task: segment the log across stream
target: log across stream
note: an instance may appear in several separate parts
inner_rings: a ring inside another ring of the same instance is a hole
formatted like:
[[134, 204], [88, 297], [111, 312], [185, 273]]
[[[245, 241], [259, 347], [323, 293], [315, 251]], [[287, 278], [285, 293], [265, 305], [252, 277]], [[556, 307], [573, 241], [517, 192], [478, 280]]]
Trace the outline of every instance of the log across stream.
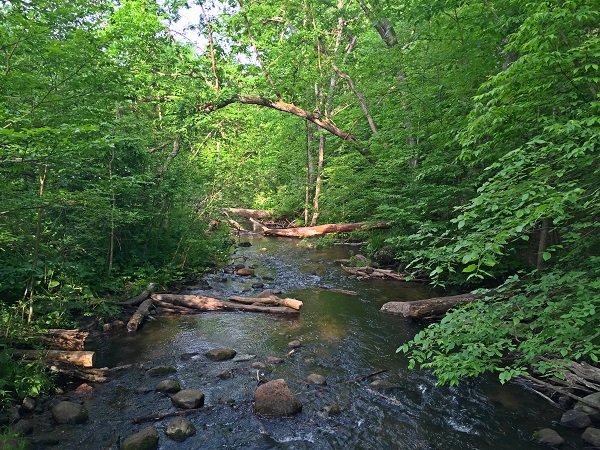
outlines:
[[[159, 431], [159, 448], [166, 450], [186, 448], [278, 449], [376, 449], [531, 450], [539, 448], [529, 439], [535, 430], [549, 426], [561, 416], [543, 399], [517, 385], [501, 385], [493, 379], [467, 380], [457, 387], [436, 387], [436, 379], [428, 372], [407, 370], [407, 362], [395, 349], [420, 330], [423, 324], [379, 311], [386, 302], [419, 300], [440, 295], [424, 283], [405, 283], [384, 279], [359, 280], [342, 270], [336, 260], [347, 258], [357, 249], [336, 247], [328, 249], [308, 248], [296, 239], [243, 236], [239, 239], [253, 245], [237, 249], [235, 263], [254, 267], [254, 278], [219, 272], [210, 277], [202, 290], [192, 288], [180, 294], [225, 299], [235, 296], [252, 299], [265, 289], [281, 290], [280, 298], [292, 298], [304, 302], [299, 314], [267, 314], [239, 311], [208, 311], [192, 315], [169, 315], [146, 322], [134, 333], [107, 334], [93, 343], [98, 367], [132, 366], [111, 376], [109, 381], [97, 386], [87, 403], [90, 417], [86, 424], [69, 427], [61, 439], [61, 449], [80, 449], [80, 442], [88, 442], [90, 448], [110, 447], [149, 424]], [[204, 407], [186, 416], [198, 432], [181, 444], [170, 439], [163, 432], [174, 417], [166, 415], [176, 411], [167, 395], [153, 389], [163, 379], [177, 380], [183, 388], [196, 388], [205, 394]], [[287, 418], [264, 418], [253, 414], [253, 395], [259, 380], [272, 380], [283, 378], [302, 402], [302, 412]], [[219, 346], [234, 349], [239, 360], [212, 361], [203, 354]], [[566, 434], [567, 442], [561, 447], [570, 450], [580, 449], [578, 436]], [[147, 369], [162, 366], [174, 371], [153, 378]], [[312, 373], [325, 377], [326, 385], [317, 385], [307, 381]], [[132, 420], [149, 416], [163, 419], [137, 425]], [[292, 340], [300, 341], [300, 348], [287, 347]]]

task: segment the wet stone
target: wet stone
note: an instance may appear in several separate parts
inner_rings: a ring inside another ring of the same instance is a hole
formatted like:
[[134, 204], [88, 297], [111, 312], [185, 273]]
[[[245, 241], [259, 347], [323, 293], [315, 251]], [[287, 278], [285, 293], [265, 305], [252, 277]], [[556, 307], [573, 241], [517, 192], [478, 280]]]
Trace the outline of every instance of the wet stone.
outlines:
[[336, 415], [341, 413], [341, 409], [339, 405], [337, 404], [333, 404], [335, 405], [328, 406], [324, 408], [324, 412], [328, 415]]
[[[589, 415], [592, 420], [600, 421], [600, 391], [592, 394], [583, 397], [586, 403], [579, 401], [575, 404], [574, 410], [580, 411], [585, 413]], [[590, 403], [593, 407], [589, 405]]]
[[234, 362], [246, 362], [252, 360], [256, 358], [256, 355], [246, 354], [238, 354], [240, 355], [236, 355], [233, 359]]
[[146, 373], [150, 376], [159, 376], [166, 375], [171, 373], [175, 373], [177, 371], [175, 367], [168, 365], [163, 365], [159, 366], [153, 367], [147, 370]]
[[325, 385], [327, 384], [326, 379], [323, 375], [312, 373], [307, 378], [307, 382], [311, 384], [321, 385]]
[[204, 395], [201, 391], [194, 389], [187, 389], [180, 391], [171, 397], [171, 401], [176, 407], [184, 409], [190, 409], [199, 408], [204, 405]]
[[254, 269], [248, 268], [241, 268], [237, 270], [236, 269], [236, 274], [240, 276], [254, 276], [255, 272]]
[[535, 441], [541, 444], [550, 446], [555, 447], [561, 445], [565, 440], [555, 431], [549, 428], [545, 428], [534, 433], [533, 437]]
[[160, 382], [156, 385], [155, 390], [159, 392], [170, 393], [175, 393], [180, 391], [181, 387], [179, 382], [175, 380], [168, 379]]
[[165, 434], [172, 439], [180, 442], [196, 434], [196, 429], [192, 423], [188, 420], [182, 417], [177, 417], [170, 422], [165, 431]]
[[223, 379], [231, 378], [233, 375], [232, 371], [230, 370], [225, 369], [225, 370], [220, 371], [217, 375], [218, 378]]
[[292, 393], [284, 379], [278, 379], [266, 383], [258, 387], [255, 392], [255, 410], [256, 414], [267, 416], [282, 416], [291, 415], [300, 412], [302, 408], [302, 402]]
[[32, 420], [25, 419], [21, 419], [11, 427], [11, 430], [17, 434], [23, 436], [28, 435], [32, 433], [34, 428]]
[[182, 361], [186, 361], [190, 360], [199, 355], [199, 353], [197, 352], [192, 352], [188, 353], [185, 353], [180, 356], [180, 360]]
[[61, 401], [52, 408], [51, 413], [54, 421], [60, 424], [79, 424], [88, 420], [88, 412], [85, 406], [75, 403], [67, 401]]
[[252, 288], [257, 289], [262, 289], [264, 287], [264, 283], [260, 282], [257, 282], [252, 284]]
[[251, 368], [253, 369], [257, 369], [262, 370], [267, 368], [266, 364], [262, 362], [258, 361], [253, 363], [252, 362]]
[[228, 348], [217, 348], [209, 351], [204, 354], [208, 359], [215, 361], [222, 361], [232, 359], [236, 355], [236, 351], [232, 349]]
[[596, 447], [600, 447], [600, 429], [595, 428], [591, 427], [587, 427], [582, 436], [582, 440], [587, 443], [591, 444], [591, 446]]
[[280, 364], [284, 362], [285, 361], [281, 358], [274, 356], [269, 356], [266, 360], [267, 364]]
[[152, 450], [158, 447], [159, 438], [157, 430], [153, 427], [149, 426], [134, 434], [130, 436], [124, 440], [120, 447], [121, 450]]
[[36, 406], [36, 399], [30, 396], [26, 396], [23, 400], [20, 409], [21, 413], [30, 412], [34, 411]]
[[286, 345], [290, 348], [298, 348], [302, 346], [301, 342], [298, 340], [294, 340], [290, 342]]
[[560, 423], [561, 425], [574, 428], [585, 428], [591, 426], [591, 420], [589, 416], [583, 412], [574, 410], [569, 410], [564, 413], [561, 418]]

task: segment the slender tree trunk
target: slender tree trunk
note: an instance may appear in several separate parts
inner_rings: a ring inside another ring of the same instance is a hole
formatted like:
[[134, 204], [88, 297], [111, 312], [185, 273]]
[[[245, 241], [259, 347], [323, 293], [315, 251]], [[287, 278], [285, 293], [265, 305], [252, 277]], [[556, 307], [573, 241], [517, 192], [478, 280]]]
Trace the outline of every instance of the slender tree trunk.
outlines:
[[219, 86], [219, 81], [217, 73], [216, 64], [216, 60], [214, 51], [214, 47], [212, 26], [207, 15], [203, 5], [200, 3], [201, 10], [207, 27], [209, 40], [209, 50], [211, 61], [213, 76], [214, 80], [212, 88], [213, 87], [218, 94], [220, 89]]
[[108, 255], [108, 265], [107, 274], [110, 276], [112, 272], [114, 252], [115, 234], [115, 220], [116, 198], [115, 192], [113, 184], [112, 173], [112, 165], [114, 161], [115, 157], [115, 152], [114, 147], [112, 149], [111, 158], [108, 165], [109, 179], [111, 194], [111, 202], [110, 225], [109, 252]]
[[314, 164], [312, 150], [314, 139], [314, 130], [310, 123], [306, 122], [306, 167], [305, 190], [304, 226], [308, 226], [308, 221], [310, 205], [310, 194], [314, 181]]
[[319, 138], [318, 160], [317, 169], [317, 175], [315, 185], [315, 191], [313, 201], [313, 214], [311, 220], [310, 226], [315, 226], [317, 223], [318, 217], [320, 213], [319, 206], [322, 184], [324, 164], [324, 154], [326, 139], [325, 134], [320, 133]]
[[541, 225], [538, 249], [536, 267], [538, 271], [543, 271], [545, 261], [543, 257], [546, 249], [549, 233], [550, 218], [543, 218]]

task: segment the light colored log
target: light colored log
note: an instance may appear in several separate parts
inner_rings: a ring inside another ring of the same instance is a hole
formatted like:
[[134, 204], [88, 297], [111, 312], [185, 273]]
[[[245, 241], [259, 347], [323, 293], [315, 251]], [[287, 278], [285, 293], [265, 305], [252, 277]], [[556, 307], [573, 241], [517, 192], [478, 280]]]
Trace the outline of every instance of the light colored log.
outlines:
[[30, 337], [47, 345], [48, 346], [63, 350], [83, 350], [85, 341], [89, 334], [90, 333], [78, 330], [54, 329], [49, 329], [44, 332], [44, 335], [32, 335]]
[[306, 227], [299, 227], [279, 229], [272, 229], [262, 226], [262, 234], [270, 236], [293, 237], [305, 237], [316, 236], [331, 233], [347, 232], [351, 231], [384, 228], [388, 226], [387, 222], [382, 222], [375, 224], [369, 224], [365, 222], [359, 222], [357, 223], [335, 224], [328, 224]]
[[21, 356], [26, 359], [41, 359], [45, 361], [53, 361], [62, 362], [81, 367], [93, 367], [95, 359], [95, 352], [91, 351], [77, 351], [55, 350], [15, 350], [14, 355]]
[[153, 294], [151, 298], [163, 301], [177, 305], [200, 310], [209, 311], [225, 310], [238, 311], [246, 311], [261, 312], [281, 314], [296, 314], [299, 312], [294, 309], [282, 306], [275, 307], [255, 305], [249, 305], [219, 300], [215, 298], [193, 295], [165, 294]]
[[382, 306], [380, 311], [382, 312], [409, 318], [429, 318], [442, 316], [450, 309], [456, 306], [463, 305], [472, 302], [476, 297], [470, 293], [444, 297], [439, 297], [422, 300], [403, 302], [390, 302], [386, 303]]
[[273, 217], [272, 212], [267, 210], [261, 210], [241, 208], [223, 208], [222, 211], [236, 215], [244, 218], [251, 219], [263, 220], [268, 219]]
[[140, 305], [136, 311], [132, 316], [127, 325], [128, 332], [132, 332], [136, 331], [139, 326], [145, 318], [149, 316], [150, 310], [152, 306], [152, 297], [143, 301]]
[[230, 296], [227, 300], [248, 304], [260, 303], [267, 304], [276, 304], [281, 306], [285, 306], [293, 309], [298, 310], [303, 306], [303, 302], [296, 299], [290, 298], [285, 298], [283, 299], [273, 295], [268, 296], [270, 297], [250, 297]]

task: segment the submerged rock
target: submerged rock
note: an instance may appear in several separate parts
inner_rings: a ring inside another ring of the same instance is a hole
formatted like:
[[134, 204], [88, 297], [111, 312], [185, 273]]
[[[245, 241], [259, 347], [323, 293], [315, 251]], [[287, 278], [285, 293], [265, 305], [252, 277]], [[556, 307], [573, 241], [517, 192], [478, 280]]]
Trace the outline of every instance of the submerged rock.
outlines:
[[185, 409], [190, 409], [199, 408], [204, 405], [204, 400], [205, 396], [201, 391], [194, 389], [186, 389], [181, 391], [180, 391], [171, 397], [172, 403], [177, 407]]
[[162, 365], [160, 366], [153, 367], [149, 369], [148, 369], [146, 373], [150, 376], [157, 376], [166, 375], [171, 373], [175, 373], [177, 371], [176, 368], [170, 365]]
[[67, 401], [61, 401], [52, 408], [51, 413], [54, 421], [60, 424], [79, 424], [88, 420], [88, 411], [83, 405]]
[[172, 439], [179, 442], [183, 441], [189, 437], [196, 434], [196, 429], [192, 423], [188, 420], [181, 417], [177, 417], [170, 422], [165, 431], [165, 434]]
[[276, 364], [280, 364], [284, 362], [285, 361], [281, 358], [274, 356], [269, 356], [266, 360], [267, 364], [272, 364], [270, 365]]
[[290, 348], [299, 348], [303, 345], [302, 344], [299, 340], [294, 340], [290, 342], [286, 345]]
[[600, 429], [595, 428], [591, 427], [587, 427], [582, 436], [582, 440], [590, 444], [594, 447], [600, 447]]
[[325, 385], [327, 384], [326, 379], [323, 375], [312, 373], [307, 378], [307, 382], [312, 384], [321, 385]]
[[565, 440], [555, 431], [549, 428], [545, 428], [534, 433], [533, 437], [535, 441], [541, 444], [550, 446], [555, 447], [561, 445]]
[[585, 428], [591, 426], [591, 420], [589, 416], [583, 412], [575, 410], [569, 410], [564, 413], [561, 418], [560, 424], [564, 426], [576, 428]]
[[232, 359], [236, 355], [236, 351], [232, 349], [228, 348], [217, 348], [209, 351], [204, 354], [208, 359], [215, 361], [222, 361]]
[[159, 439], [158, 432], [153, 426], [149, 426], [134, 434], [125, 439], [125, 441], [120, 445], [120, 450], [152, 450], [157, 448]]
[[171, 393], [175, 393], [180, 391], [181, 387], [179, 382], [175, 380], [168, 379], [160, 382], [156, 385], [155, 390], [160, 392]]
[[260, 415], [269, 416], [281, 416], [292, 415], [302, 410], [302, 402], [292, 393], [284, 379], [278, 379], [266, 383], [258, 387], [255, 392], [255, 413]]

